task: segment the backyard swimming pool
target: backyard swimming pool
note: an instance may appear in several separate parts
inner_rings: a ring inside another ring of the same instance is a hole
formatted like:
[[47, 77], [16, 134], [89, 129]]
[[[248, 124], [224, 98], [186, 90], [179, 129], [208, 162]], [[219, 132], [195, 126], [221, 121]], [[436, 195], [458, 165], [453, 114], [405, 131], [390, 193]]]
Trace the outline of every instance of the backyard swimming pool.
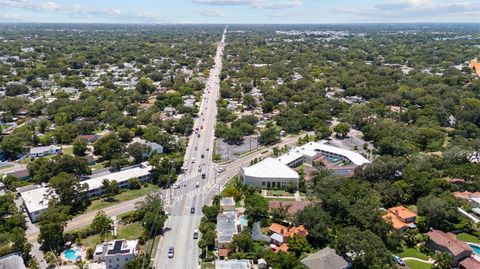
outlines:
[[75, 260], [81, 258], [81, 250], [79, 249], [76, 250], [72, 249], [68, 249], [63, 252], [63, 253], [66, 259], [71, 260]]
[[473, 244], [469, 244], [472, 248], [475, 253], [475, 254], [480, 256], [480, 246]]

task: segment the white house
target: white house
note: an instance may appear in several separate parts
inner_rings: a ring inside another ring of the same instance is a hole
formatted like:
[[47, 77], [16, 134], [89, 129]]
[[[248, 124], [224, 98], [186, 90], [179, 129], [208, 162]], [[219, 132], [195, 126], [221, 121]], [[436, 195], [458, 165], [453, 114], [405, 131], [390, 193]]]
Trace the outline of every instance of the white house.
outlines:
[[93, 259], [98, 262], [105, 261], [106, 269], [120, 269], [125, 267], [125, 264], [134, 259], [138, 254], [138, 240], [114, 240], [112, 241], [97, 245], [93, 255]]
[[23, 201], [24, 206], [32, 222], [33, 223], [37, 221], [40, 214], [48, 208], [49, 203], [51, 199], [55, 197], [55, 193], [47, 187], [42, 187], [20, 193], [20, 195]]
[[49, 146], [34, 147], [30, 149], [30, 155], [32, 158], [36, 158], [50, 155], [57, 154], [61, 153], [62, 148], [54, 145], [51, 145]]

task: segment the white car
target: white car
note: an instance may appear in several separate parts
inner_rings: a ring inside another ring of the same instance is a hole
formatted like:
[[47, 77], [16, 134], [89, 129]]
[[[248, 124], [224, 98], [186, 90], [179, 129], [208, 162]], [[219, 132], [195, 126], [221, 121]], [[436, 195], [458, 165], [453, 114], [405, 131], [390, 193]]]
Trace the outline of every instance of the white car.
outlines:
[[221, 173], [225, 171], [225, 169], [223, 168], [218, 168], [217, 171], [219, 173]]
[[179, 184], [175, 184], [173, 185], [174, 189], [179, 189], [180, 188]]

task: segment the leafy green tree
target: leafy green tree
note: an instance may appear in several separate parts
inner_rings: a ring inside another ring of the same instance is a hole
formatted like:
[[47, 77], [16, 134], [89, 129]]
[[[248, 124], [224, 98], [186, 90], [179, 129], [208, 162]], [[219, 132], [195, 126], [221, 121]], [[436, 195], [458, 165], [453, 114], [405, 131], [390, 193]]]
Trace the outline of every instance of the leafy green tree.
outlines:
[[147, 78], [143, 77], [137, 82], [136, 89], [139, 93], [144, 94], [150, 93], [154, 91], [155, 90], [155, 86], [153, 85], [153, 81]]
[[52, 251], [56, 253], [61, 250], [65, 242], [63, 233], [67, 222], [71, 217], [68, 213], [69, 211], [68, 207], [58, 205], [54, 206], [51, 206], [46, 210], [40, 214], [38, 221], [39, 228], [40, 232], [39, 234], [38, 241], [41, 245], [41, 248], [46, 251]]
[[94, 145], [94, 154], [97, 155], [101, 156], [103, 160], [109, 160], [117, 158], [124, 152], [124, 146], [122, 142], [120, 142], [118, 137], [114, 134], [109, 134], [99, 139]]
[[261, 132], [260, 135], [259, 139], [259, 143], [266, 145], [272, 144], [276, 142], [280, 139], [280, 135], [278, 130], [274, 127], [269, 127]]
[[145, 156], [149, 153], [151, 149], [146, 145], [136, 142], [131, 144], [127, 147], [127, 151], [130, 156], [134, 158], [134, 162], [137, 164], [142, 162], [145, 160]]
[[75, 139], [73, 143], [73, 151], [74, 155], [79, 156], [84, 156], [87, 149], [87, 144], [85, 140], [81, 139]]
[[350, 131], [350, 126], [346, 123], [341, 123], [343, 122], [339, 123], [333, 127], [333, 130], [337, 135], [338, 136], [343, 138], [347, 136], [348, 132]]
[[453, 197], [445, 194], [438, 197], [431, 195], [424, 197], [419, 199], [417, 205], [419, 215], [425, 216], [426, 220], [427, 229], [431, 227], [436, 229], [447, 230], [447, 231], [453, 229], [455, 223], [457, 223], [459, 217], [456, 208], [456, 203]]
[[331, 227], [333, 223], [331, 216], [326, 212], [322, 209], [320, 205], [314, 204], [316, 205], [310, 205], [304, 208], [304, 210], [298, 212], [295, 216], [294, 222], [298, 225], [303, 224], [308, 229], [309, 233], [308, 238], [311, 244], [316, 247], [322, 247], [326, 245], [330, 241], [333, 236], [332, 232]]
[[435, 256], [435, 262], [433, 266], [433, 269], [448, 269], [452, 268], [453, 264], [453, 260], [452, 256], [448, 253], [443, 252], [436, 255]]
[[25, 152], [25, 147], [28, 142], [23, 138], [19, 136], [13, 135], [6, 135], [1, 142], [0, 147], [4, 153], [5, 154], [10, 158], [15, 158], [16, 156]]
[[338, 244], [338, 250], [342, 253], [350, 253], [352, 256], [352, 263], [355, 268], [368, 268], [383, 269], [387, 265], [391, 263], [391, 254], [385, 246], [380, 237], [368, 230], [362, 231], [355, 227], [346, 227], [338, 235], [337, 246]]
[[248, 253], [252, 251], [253, 247], [253, 242], [250, 229], [247, 228], [240, 233], [233, 236], [232, 240], [229, 244], [228, 248], [233, 252], [239, 252]]
[[289, 251], [291, 251], [298, 257], [300, 257], [303, 253], [307, 253], [310, 251], [311, 247], [306, 238], [302, 236], [298, 235], [292, 235], [288, 240], [288, 245]]
[[165, 222], [167, 218], [163, 206], [163, 202], [162, 197], [160, 193], [151, 193], [146, 196], [145, 200], [136, 204], [136, 214], [138, 215], [149, 239], [163, 232], [163, 227]]
[[129, 179], [128, 180], [129, 188], [132, 189], [141, 189], [142, 186], [140, 180], [139, 181], [138, 177], [133, 177]]
[[327, 138], [332, 134], [332, 132], [330, 128], [326, 123], [322, 121], [315, 125], [314, 129], [317, 140], [319, 140]]
[[72, 213], [77, 212], [85, 207], [86, 199], [84, 199], [84, 193], [88, 188], [85, 183], [82, 185], [77, 177], [67, 173], [63, 172], [53, 177], [49, 181], [49, 185], [55, 192], [59, 200], [63, 205], [68, 206]]
[[94, 234], [98, 234], [102, 237], [102, 241], [108, 234], [110, 234], [113, 229], [113, 220], [108, 216], [106, 214], [103, 210], [100, 210], [96, 215], [92, 221], [90, 225], [90, 229]]
[[262, 196], [256, 193], [252, 193], [254, 194], [250, 194], [245, 197], [245, 207], [249, 217], [253, 218], [255, 220], [260, 220], [260, 219], [268, 217], [268, 200]]
[[120, 190], [118, 184], [119, 183], [115, 180], [111, 180], [105, 179], [102, 182], [102, 187], [105, 191], [105, 194], [108, 196], [112, 196], [118, 194]]
[[56, 265], [58, 264], [58, 260], [57, 259], [56, 254], [51, 251], [47, 251], [49, 252], [46, 252], [44, 256], [45, 260], [48, 263], [46, 264], [52, 265]]

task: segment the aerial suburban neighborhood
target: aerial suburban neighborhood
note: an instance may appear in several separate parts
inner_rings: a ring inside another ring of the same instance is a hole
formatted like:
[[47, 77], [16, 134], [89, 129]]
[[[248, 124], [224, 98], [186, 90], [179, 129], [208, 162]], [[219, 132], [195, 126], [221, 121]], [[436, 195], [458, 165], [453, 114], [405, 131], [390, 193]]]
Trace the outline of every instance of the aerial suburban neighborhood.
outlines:
[[[76, 3], [0, 0], [0, 269], [164, 269], [480, 269], [480, 26], [455, 16], [477, 14], [480, 7], [475, 1], [406, 1], [373, 0], [377, 5], [303, 0], [224, 0], [160, 1], [147, 10], [145, 0], [134, 3]], [[333, 21], [323, 25], [310, 14], [309, 6]], [[157, 21], [156, 8], [172, 14]], [[328, 6], [339, 18], [323, 11]], [[355, 20], [338, 19], [354, 16]]]

